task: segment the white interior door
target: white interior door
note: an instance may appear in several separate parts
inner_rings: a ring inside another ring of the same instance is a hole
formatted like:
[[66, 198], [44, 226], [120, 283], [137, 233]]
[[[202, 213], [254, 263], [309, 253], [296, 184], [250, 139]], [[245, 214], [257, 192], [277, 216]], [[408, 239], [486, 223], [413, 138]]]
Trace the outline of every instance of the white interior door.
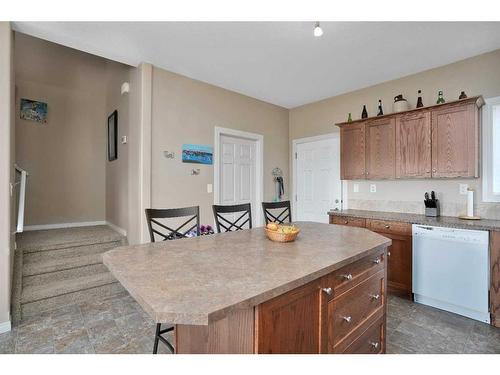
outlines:
[[328, 218], [327, 211], [331, 209], [341, 209], [341, 202], [342, 196], [340, 174], [340, 144], [339, 137], [334, 137], [320, 140], [299, 142], [296, 143], [296, 167], [294, 176], [295, 180], [296, 195], [295, 200], [296, 220], [301, 221], [311, 221], [328, 223]]
[[256, 182], [256, 141], [230, 136], [222, 135], [220, 139], [220, 153], [221, 157], [219, 177], [220, 177], [220, 197], [219, 202], [223, 205], [231, 205], [247, 203], [251, 203], [253, 216], [255, 216], [257, 207], [256, 204], [256, 194], [255, 190]]

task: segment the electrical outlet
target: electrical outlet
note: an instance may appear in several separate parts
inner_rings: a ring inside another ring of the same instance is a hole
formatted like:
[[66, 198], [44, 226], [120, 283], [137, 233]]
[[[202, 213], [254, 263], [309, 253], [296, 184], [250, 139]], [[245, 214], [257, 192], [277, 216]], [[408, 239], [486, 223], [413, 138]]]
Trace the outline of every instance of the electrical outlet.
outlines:
[[354, 183], [353, 186], [353, 191], [354, 193], [358, 193], [359, 191], [359, 185], [358, 183]]
[[376, 186], [376, 184], [370, 184], [370, 191], [371, 193], [375, 193], [377, 191]]
[[467, 195], [468, 188], [468, 184], [459, 184], [459, 191], [461, 195]]

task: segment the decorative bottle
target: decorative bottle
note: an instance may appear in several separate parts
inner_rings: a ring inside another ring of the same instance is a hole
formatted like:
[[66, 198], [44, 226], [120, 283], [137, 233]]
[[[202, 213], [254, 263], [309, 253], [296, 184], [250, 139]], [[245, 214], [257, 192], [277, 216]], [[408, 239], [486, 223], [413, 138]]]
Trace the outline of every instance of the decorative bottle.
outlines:
[[416, 108], [420, 108], [423, 107], [423, 102], [421, 94], [421, 90], [418, 90], [418, 96], [417, 101]]
[[378, 111], [377, 116], [381, 116], [385, 113], [383, 113], [382, 103], [380, 99], [379, 98], [378, 105]]
[[444, 96], [443, 98], [443, 93], [444, 92], [440, 91], [438, 93], [438, 98], [436, 104], [441, 104], [445, 103]]
[[352, 116], [350, 112], [348, 115], [347, 123], [348, 122], [352, 122]]
[[362, 119], [368, 118], [368, 114], [367, 112], [366, 105], [363, 105], [363, 108], [361, 116]]

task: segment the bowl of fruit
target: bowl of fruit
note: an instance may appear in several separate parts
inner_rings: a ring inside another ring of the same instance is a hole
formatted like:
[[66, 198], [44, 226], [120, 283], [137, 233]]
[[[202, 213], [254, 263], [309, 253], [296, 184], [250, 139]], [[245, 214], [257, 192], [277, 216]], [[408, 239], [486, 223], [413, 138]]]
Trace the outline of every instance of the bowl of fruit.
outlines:
[[293, 225], [285, 225], [273, 223], [266, 224], [265, 230], [267, 237], [271, 240], [275, 242], [291, 242], [295, 240], [301, 229]]

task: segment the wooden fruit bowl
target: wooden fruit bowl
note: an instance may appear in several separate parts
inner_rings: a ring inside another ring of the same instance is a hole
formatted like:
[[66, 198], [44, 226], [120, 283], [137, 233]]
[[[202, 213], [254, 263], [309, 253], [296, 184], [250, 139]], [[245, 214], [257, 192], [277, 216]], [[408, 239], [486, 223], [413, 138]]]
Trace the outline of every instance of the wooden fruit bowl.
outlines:
[[291, 242], [295, 240], [298, 235], [301, 229], [297, 228], [296, 227], [297, 231], [296, 232], [290, 233], [284, 233], [267, 229], [266, 227], [265, 230], [267, 236], [271, 241], [284, 243], [287, 242]]

